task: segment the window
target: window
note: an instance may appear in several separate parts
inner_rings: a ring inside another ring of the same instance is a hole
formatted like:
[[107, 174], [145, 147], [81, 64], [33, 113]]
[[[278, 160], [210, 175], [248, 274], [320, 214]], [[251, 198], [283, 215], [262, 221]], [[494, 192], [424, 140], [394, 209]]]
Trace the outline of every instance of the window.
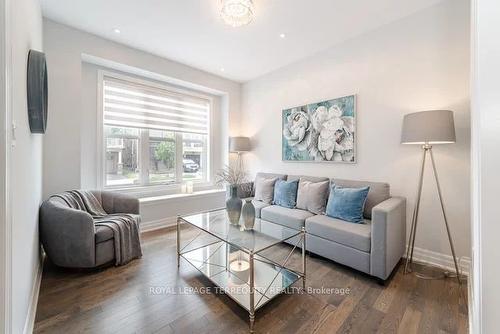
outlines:
[[205, 182], [209, 181], [209, 140], [211, 100], [207, 97], [179, 91], [168, 87], [160, 87], [155, 84], [140, 83], [133, 79], [123, 79], [108, 75], [102, 75], [103, 125], [104, 149], [103, 183], [105, 187], [125, 187], [159, 185], [182, 183], [183, 181]]

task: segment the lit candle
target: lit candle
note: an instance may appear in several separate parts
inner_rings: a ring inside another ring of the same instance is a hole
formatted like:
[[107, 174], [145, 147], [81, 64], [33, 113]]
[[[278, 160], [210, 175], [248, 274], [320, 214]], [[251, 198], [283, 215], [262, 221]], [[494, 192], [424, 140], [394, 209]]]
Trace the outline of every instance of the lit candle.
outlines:
[[243, 260], [239, 259], [241, 260], [237, 260], [230, 263], [230, 272], [234, 274], [231, 278], [234, 283], [239, 283], [239, 284], [243, 283], [240, 281], [246, 282], [248, 281], [250, 273], [250, 265], [248, 261]]

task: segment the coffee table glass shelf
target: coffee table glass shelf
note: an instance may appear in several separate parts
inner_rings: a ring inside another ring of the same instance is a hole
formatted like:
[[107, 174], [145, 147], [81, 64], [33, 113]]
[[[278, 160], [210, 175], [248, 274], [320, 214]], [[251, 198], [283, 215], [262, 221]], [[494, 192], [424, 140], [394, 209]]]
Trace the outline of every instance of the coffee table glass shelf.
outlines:
[[[230, 223], [225, 208], [187, 216], [179, 216], [177, 220], [177, 257], [179, 267], [181, 257], [196, 268], [222, 291], [249, 312], [250, 324], [250, 331], [253, 332], [254, 320], [256, 311], [293, 284], [301, 279], [304, 289], [306, 276], [305, 237], [305, 229], [297, 230], [262, 220], [256, 218], [253, 230], [245, 230], [241, 221], [238, 225]], [[280, 263], [271, 259], [267, 255], [271, 249], [286, 241], [292, 245]], [[293, 269], [288, 265], [295, 250], [301, 247], [301, 260], [302, 270]], [[182, 223], [195, 228], [196, 233], [192, 233], [183, 239]]]

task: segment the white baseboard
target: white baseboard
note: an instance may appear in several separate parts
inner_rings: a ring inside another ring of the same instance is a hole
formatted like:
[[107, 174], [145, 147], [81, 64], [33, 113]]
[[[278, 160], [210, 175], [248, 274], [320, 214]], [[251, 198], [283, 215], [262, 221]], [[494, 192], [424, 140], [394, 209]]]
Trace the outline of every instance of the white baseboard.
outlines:
[[23, 332], [25, 334], [29, 334], [33, 333], [37, 307], [42, 277], [43, 269], [44, 256], [42, 255], [38, 263], [38, 267], [36, 270], [36, 275], [33, 284], [30, 297], [30, 304], [28, 310]]
[[175, 216], [173, 217], [169, 217], [162, 219], [144, 222], [141, 222], [140, 227], [141, 233], [152, 231], [168, 227], [174, 226], [176, 223], [177, 217]]
[[[414, 250], [413, 257], [414, 261], [439, 267], [451, 271], [455, 272], [454, 262], [452, 256], [420, 248], [415, 247]], [[459, 268], [462, 274], [467, 276], [469, 275], [471, 260], [469, 257], [461, 257], [457, 259]]]

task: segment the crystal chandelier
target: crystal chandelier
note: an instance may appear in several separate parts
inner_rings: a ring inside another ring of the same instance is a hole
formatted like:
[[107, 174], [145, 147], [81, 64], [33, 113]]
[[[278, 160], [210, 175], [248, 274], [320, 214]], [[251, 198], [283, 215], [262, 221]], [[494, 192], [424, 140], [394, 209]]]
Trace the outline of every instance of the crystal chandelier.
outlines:
[[221, 16], [226, 24], [236, 27], [245, 25], [251, 22], [253, 18], [254, 8], [252, 0], [221, 0]]

